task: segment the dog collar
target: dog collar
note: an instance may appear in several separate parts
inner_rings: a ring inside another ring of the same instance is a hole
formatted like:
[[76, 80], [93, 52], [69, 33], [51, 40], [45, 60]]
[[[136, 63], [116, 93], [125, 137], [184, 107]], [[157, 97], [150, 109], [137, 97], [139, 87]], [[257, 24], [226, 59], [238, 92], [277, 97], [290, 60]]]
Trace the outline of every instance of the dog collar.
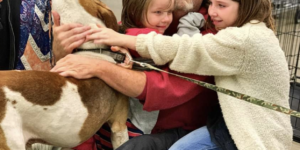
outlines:
[[123, 63], [125, 59], [126, 55], [122, 53], [118, 52], [111, 51], [109, 48], [100, 48], [98, 49], [76, 49], [72, 52], [74, 53], [75, 52], [83, 51], [87, 51], [103, 54], [111, 57], [118, 63]]

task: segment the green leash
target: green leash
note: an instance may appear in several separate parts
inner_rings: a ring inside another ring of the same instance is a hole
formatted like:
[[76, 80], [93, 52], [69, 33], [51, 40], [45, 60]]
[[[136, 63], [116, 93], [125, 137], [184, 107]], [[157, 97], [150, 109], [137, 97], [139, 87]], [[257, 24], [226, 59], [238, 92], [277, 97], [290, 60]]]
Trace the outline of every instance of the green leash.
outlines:
[[145, 63], [137, 62], [138, 61], [129, 60], [132, 61], [134, 63], [136, 63], [143, 67], [144, 67], [158, 71], [164, 72], [181, 78], [194, 83], [203, 87], [225, 94], [236, 98], [253, 104], [276, 111], [289, 115], [299, 118], [300, 118], [300, 112], [287, 108], [281, 106], [273, 103], [267, 102], [263, 100], [256, 98], [252, 97], [248, 95], [233, 91], [225, 88], [219, 87], [215, 85], [200, 81], [186, 77], [176, 74], [165, 71], [155, 67], [149, 64]]

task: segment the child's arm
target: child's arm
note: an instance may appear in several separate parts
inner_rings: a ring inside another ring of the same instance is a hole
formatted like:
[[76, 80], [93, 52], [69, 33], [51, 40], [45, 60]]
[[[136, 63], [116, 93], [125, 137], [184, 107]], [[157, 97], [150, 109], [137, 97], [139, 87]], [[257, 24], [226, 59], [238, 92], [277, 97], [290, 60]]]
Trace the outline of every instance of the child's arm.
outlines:
[[101, 28], [103, 27], [96, 29], [90, 29], [92, 30], [90, 36], [89, 34], [86, 38], [87, 41], [92, 41], [96, 44], [103, 44], [113, 46], [118, 46], [127, 48], [131, 49], [135, 49], [136, 37], [137, 36], [132, 36], [118, 33], [111, 29], [107, 28]]
[[205, 22], [204, 16], [200, 13], [195, 12], [191, 12], [181, 18], [179, 21], [178, 30], [177, 34], [181, 36], [181, 35], [185, 34], [189, 34], [187, 35], [192, 36], [197, 33], [200, 33], [200, 28], [202, 28], [204, 26]]

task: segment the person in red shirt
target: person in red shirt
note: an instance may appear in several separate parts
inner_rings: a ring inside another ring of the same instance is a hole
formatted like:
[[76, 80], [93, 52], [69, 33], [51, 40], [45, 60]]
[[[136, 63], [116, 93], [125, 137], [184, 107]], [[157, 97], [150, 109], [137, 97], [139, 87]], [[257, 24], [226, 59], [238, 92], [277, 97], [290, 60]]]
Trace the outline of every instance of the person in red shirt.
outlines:
[[[217, 105], [218, 102], [216, 93], [192, 83], [171, 75], [154, 71], [138, 71], [126, 69], [110, 63], [99, 60], [99, 62], [92, 62], [95, 60], [87, 59], [72, 54], [69, 58], [63, 58], [65, 62], [70, 62], [75, 68], [69, 68], [79, 74], [73, 77], [81, 79], [88, 78], [85, 76], [80, 74], [80, 70], [89, 68], [89, 75], [100, 78], [112, 87], [117, 90], [128, 96], [137, 98], [144, 104], [143, 109], [147, 111], [155, 111], [159, 110], [157, 121], [152, 130], [151, 134], [139, 136], [131, 139], [118, 149], [167, 149], [180, 138], [193, 130], [206, 125], [207, 117], [213, 106]], [[173, 14], [174, 14], [172, 23], [166, 32], [167, 34], [176, 33], [179, 18], [191, 11], [199, 11], [205, 16], [207, 13], [205, 8], [201, 7], [202, 0], [178, 0], [176, 6], [177, 7]], [[183, 74], [176, 72], [176, 73], [199, 80], [210, 83], [214, 83], [214, 78], [210, 76], [202, 76], [190, 74]], [[53, 28], [57, 31], [57, 36], [69, 31], [64, 26], [56, 23]], [[59, 60], [56, 67], [51, 71], [58, 72], [57, 68], [62, 67]], [[64, 76], [73, 76], [67, 72], [61, 72], [60, 74]], [[162, 69], [167, 71], [174, 72], [164, 65]], [[187, 4], [194, 4], [190, 9], [186, 9]], [[133, 28], [142, 28], [146, 26], [137, 26]], [[131, 13], [135, 15], [139, 13]], [[67, 52], [69, 50], [61, 50]], [[81, 63], [81, 67], [77, 65]], [[54, 19], [57, 18], [54, 14]]]
[[[155, 32], [160, 34], [164, 34], [165, 30], [168, 28], [171, 23], [173, 19], [173, 17], [172, 13], [174, 9], [174, 0], [122, 0], [123, 6], [121, 18], [121, 30], [124, 30], [126, 35], [132, 35], [136, 36], [140, 34], [146, 34], [151, 32]], [[129, 50], [131, 55], [135, 58], [136, 57], [140, 57], [135, 51], [131, 51]]]

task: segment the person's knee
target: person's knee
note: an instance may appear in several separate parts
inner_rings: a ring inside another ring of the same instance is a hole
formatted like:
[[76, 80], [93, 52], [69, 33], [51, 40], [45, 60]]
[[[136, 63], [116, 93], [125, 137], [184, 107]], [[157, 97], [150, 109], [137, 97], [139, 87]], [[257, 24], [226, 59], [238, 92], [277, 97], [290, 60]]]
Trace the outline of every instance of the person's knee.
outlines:
[[117, 150], [163, 150], [168, 149], [180, 138], [187, 134], [187, 131], [186, 131], [182, 129], [171, 129], [160, 133], [154, 134], [140, 135], [142, 136], [135, 137], [131, 139], [118, 148]]
[[156, 139], [149, 135], [143, 135], [141, 136], [135, 137], [131, 139], [122, 145], [118, 148], [115, 150], [133, 150], [137, 149], [138, 150], [138, 149], [145, 150], [150, 150], [155, 149], [156, 141], [155, 143]]

